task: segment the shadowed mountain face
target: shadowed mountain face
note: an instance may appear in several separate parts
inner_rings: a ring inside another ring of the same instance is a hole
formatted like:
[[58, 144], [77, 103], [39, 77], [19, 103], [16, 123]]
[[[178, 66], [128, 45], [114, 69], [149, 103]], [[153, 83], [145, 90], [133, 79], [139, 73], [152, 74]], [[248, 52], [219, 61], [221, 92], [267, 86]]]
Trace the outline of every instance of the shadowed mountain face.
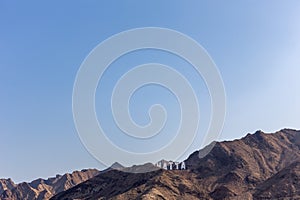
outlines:
[[283, 196], [287, 199], [300, 199], [300, 162], [294, 162], [289, 166], [280, 171], [276, 174], [258, 186], [257, 189], [254, 194], [254, 197], [258, 199], [258, 198], [263, 199], [279, 199], [283, 197]]
[[246, 199], [295, 199], [300, 198], [300, 131], [285, 129], [273, 134], [268, 134], [258, 131], [254, 134], [249, 134], [242, 139], [233, 141], [217, 142], [209, 154], [202, 157], [203, 150], [192, 153], [185, 162], [187, 166], [187, 170], [159, 170], [147, 173], [129, 173], [122, 171], [113, 170], [102, 173], [66, 191], [59, 193], [52, 198], [53, 200], [66, 199], [177, 199]]
[[66, 190], [76, 185], [93, 177], [99, 173], [99, 171], [94, 169], [90, 169], [88, 170], [76, 171], [70, 174], [60, 175], [55, 176], [57, 177], [47, 179], [47, 180], [42, 179], [38, 179], [33, 181], [29, 183], [25, 183], [15, 184], [9, 179], [0, 179], [0, 200], [20, 200], [18, 199], [26, 200], [37, 200], [48, 199], [54, 195], [58, 193]]

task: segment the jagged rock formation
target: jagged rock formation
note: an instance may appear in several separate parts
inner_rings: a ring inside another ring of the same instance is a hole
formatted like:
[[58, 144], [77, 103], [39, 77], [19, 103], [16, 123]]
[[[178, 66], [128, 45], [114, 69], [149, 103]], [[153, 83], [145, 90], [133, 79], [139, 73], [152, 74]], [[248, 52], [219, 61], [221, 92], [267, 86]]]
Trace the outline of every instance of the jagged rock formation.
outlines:
[[33, 181], [29, 183], [24, 182], [19, 184], [15, 184], [9, 179], [0, 179], [0, 199], [3, 200], [43, 200], [48, 199], [54, 195], [58, 193], [66, 190], [93, 177], [99, 173], [99, 171], [95, 169], [90, 169], [88, 170], [76, 171], [70, 174], [60, 175], [55, 176], [57, 177], [50, 178], [46, 180], [42, 179], [38, 179]]
[[6, 190], [10, 190], [16, 186], [16, 184], [10, 179], [0, 179], [0, 194], [1, 194]]
[[53, 200], [74, 199], [166, 199], [170, 200], [175, 199], [241, 199], [245, 200], [249, 199], [299, 199], [300, 191], [300, 131], [285, 129], [273, 134], [268, 134], [258, 131], [254, 134], [250, 134], [239, 140], [221, 142], [217, 142], [211, 151], [205, 156], [200, 156], [205, 149], [192, 153], [185, 162], [188, 170], [175, 170], [171, 171], [162, 169], [146, 173], [129, 173], [125, 171], [110, 170], [100, 174], [66, 191], [59, 193], [52, 198]]

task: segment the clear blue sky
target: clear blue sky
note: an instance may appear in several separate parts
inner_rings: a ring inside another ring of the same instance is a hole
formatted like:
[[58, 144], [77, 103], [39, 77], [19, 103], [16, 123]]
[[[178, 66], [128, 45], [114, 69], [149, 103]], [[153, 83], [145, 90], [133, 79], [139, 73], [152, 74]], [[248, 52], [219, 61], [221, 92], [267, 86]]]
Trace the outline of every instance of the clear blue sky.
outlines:
[[[300, 22], [300, 1], [234, 1], [230, 2], [204, 1], [105, 1], [47, 1], [15, 1], [1, 0], [0, 5], [0, 139], [1, 144], [0, 169], [0, 177], [10, 177], [17, 182], [31, 180], [38, 177], [47, 177], [84, 168], [103, 168], [85, 149], [77, 135], [72, 116], [72, 90], [76, 74], [82, 61], [95, 46], [113, 34], [132, 28], [151, 26], [170, 28], [186, 34], [193, 38], [207, 50], [217, 65], [223, 78], [227, 94], [227, 115], [224, 128], [220, 140], [239, 138], [250, 132], [261, 129], [267, 132], [272, 132], [285, 127], [300, 129]], [[209, 116], [209, 100], [202, 100], [200, 107], [203, 116]], [[204, 99], [208, 96], [200, 82], [197, 95]], [[142, 105], [143, 93], [138, 93], [135, 97], [138, 102], [137, 107], [131, 106], [133, 110]], [[168, 55], [155, 57], [156, 53], [149, 51], [150, 59], [164, 59], [168, 62]], [[158, 87], [158, 96], [163, 97], [162, 101], [168, 102], [170, 95], [165, 95]], [[136, 111], [136, 120], [143, 124], [146, 119]], [[190, 153], [199, 148], [200, 137], [190, 149]], [[146, 51], [138, 61], [148, 61]], [[193, 80], [195, 76], [187, 71], [186, 76]], [[181, 65], [173, 57], [169, 63]], [[145, 107], [158, 99], [153, 98], [144, 105]], [[131, 58], [127, 58], [127, 64], [136, 59]], [[173, 116], [173, 124], [179, 119]], [[117, 67], [112, 75], [118, 72]], [[172, 107], [177, 103], [167, 105]], [[101, 110], [101, 104], [96, 108]]]

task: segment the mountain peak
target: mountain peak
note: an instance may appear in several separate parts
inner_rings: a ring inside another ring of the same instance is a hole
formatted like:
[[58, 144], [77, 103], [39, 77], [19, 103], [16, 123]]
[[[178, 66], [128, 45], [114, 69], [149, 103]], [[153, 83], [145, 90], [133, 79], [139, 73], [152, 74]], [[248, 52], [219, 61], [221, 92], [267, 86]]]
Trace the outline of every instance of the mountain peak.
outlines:
[[76, 185], [93, 177], [99, 173], [99, 171], [95, 169], [87, 169], [89, 170], [76, 171], [62, 175], [56, 175], [56, 177], [49, 178], [46, 180], [40, 178], [33, 181], [29, 183], [24, 182], [19, 184], [15, 184], [9, 179], [0, 179], [0, 199], [11, 200], [23, 199], [25, 200], [48, 199], [52, 196], [58, 193], [66, 190]]
[[124, 167], [124, 166], [117, 162], [114, 162], [110, 167], [111, 169], [120, 170], [126, 167]]
[[[285, 129], [272, 134], [261, 131], [257, 131], [253, 134], [249, 134], [245, 137], [238, 140], [212, 143], [211, 145], [190, 155], [186, 162], [189, 170], [183, 171], [168, 171], [160, 170], [156, 173], [134, 174], [121, 172], [117, 175], [111, 174], [101, 174], [89, 180], [88, 183], [81, 184], [53, 198], [53, 199], [68, 198], [90, 198], [95, 196], [103, 198], [113, 198], [120, 199], [137, 198], [146, 199], [153, 198], [176, 199], [259, 199], [263, 198], [270, 199], [280, 199], [284, 197], [299, 197], [300, 193], [299, 180], [299, 171], [300, 149], [298, 143], [299, 131]], [[88, 188], [97, 188], [104, 180], [109, 183], [117, 183], [118, 187], [107, 185], [99, 190], [92, 190]], [[146, 181], [143, 177], [149, 176]], [[280, 185], [276, 184], [281, 179]], [[260, 191], [261, 187], [263, 187], [264, 191]], [[282, 180], [282, 176], [287, 178]]]
[[[28, 184], [26, 183], [18, 184], [14, 186], [12, 181], [5, 179], [0, 179], [0, 189], [5, 184], [6, 189], [0, 193], [0, 199], [10, 199], [14, 200], [19, 199], [48, 199], [52, 196], [52, 200], [59, 199], [92, 199], [90, 198], [116, 199], [209, 199], [282, 199], [286, 197], [297, 199], [300, 195], [300, 131], [289, 129], [283, 129], [275, 133], [265, 133], [262, 131], [257, 131], [252, 134], [248, 134], [241, 139], [237, 139], [232, 141], [214, 142], [202, 149], [191, 154], [185, 161], [188, 170], [167, 170], [159, 169], [149, 162], [143, 165], [134, 165], [131, 167], [124, 167], [120, 164], [116, 162], [108, 169], [100, 172], [93, 170], [88, 170], [76, 171], [72, 173], [45, 180], [38, 179]], [[148, 173], [135, 173], [144, 171], [148, 169]], [[10, 182], [12, 189], [7, 186]], [[123, 170], [112, 170], [118, 168]], [[162, 160], [164, 163], [169, 161]]]

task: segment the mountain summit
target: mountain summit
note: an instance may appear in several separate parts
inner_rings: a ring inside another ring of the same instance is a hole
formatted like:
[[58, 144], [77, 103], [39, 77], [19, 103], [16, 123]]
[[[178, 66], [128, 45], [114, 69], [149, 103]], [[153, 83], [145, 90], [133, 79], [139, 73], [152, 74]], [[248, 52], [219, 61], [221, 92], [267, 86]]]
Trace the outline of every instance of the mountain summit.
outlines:
[[127, 173], [122, 171], [112, 170], [108, 172], [100, 174], [66, 191], [59, 193], [52, 198], [53, 200], [80, 199], [166, 199], [170, 200], [174, 199], [186, 199], [190, 200], [195, 199], [241, 199], [245, 200], [250, 199], [300, 199], [300, 131], [285, 129], [273, 134], [268, 134], [258, 130], [256, 133], [247, 135], [241, 139], [232, 141], [216, 142], [213, 148], [206, 156], [202, 157], [201, 154], [203, 150], [197, 151], [190, 155], [185, 162], [187, 166], [187, 170], [159, 170], [143, 174]]
[[[193, 153], [184, 161], [186, 165], [186, 170], [168, 170], [160, 169], [146, 173], [130, 173], [146, 168], [157, 167], [150, 163], [144, 165], [125, 168], [117, 163], [107, 170], [101, 172], [95, 171], [85, 178], [78, 181], [73, 181], [76, 176], [69, 177], [67, 182], [62, 182], [65, 184], [53, 184], [64, 177], [57, 177], [53, 179], [43, 180], [37, 180], [30, 183], [15, 184], [10, 180], [1, 179], [0, 184], [0, 199], [49, 199], [52, 194], [52, 200], [87, 199], [169, 199], [167, 200], [184, 199], [190, 200], [197, 199], [225, 199], [249, 200], [256, 199], [300, 199], [300, 131], [288, 129], [284, 129], [272, 134], [258, 131], [253, 134], [248, 134], [241, 139], [232, 141], [215, 142], [211, 151], [207, 154], [204, 153], [206, 148]], [[113, 169], [118, 167], [120, 170]]]

